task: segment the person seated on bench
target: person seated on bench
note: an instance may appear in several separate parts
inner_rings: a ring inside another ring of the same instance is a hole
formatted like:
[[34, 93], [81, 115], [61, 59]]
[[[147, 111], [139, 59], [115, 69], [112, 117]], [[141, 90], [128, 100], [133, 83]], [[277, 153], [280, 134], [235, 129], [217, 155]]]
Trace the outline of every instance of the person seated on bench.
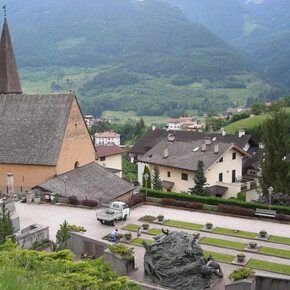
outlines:
[[112, 242], [116, 242], [119, 236], [118, 229], [116, 229], [110, 234], [110, 238]]

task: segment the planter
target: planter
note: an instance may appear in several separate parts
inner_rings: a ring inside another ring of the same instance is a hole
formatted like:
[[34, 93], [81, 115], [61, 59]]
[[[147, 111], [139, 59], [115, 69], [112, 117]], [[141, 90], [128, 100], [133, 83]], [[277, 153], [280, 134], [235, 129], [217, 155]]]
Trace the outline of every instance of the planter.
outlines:
[[142, 224], [142, 226], [144, 230], [148, 230], [149, 228], [149, 224]]
[[158, 221], [163, 221], [164, 220], [164, 216], [162, 215], [158, 215]]
[[207, 222], [209, 223], [206, 223], [206, 228], [208, 229], [212, 229], [213, 225], [211, 222]]
[[254, 249], [255, 247], [256, 249], [257, 243], [253, 241], [252, 241], [250, 241], [249, 244], [250, 248]]
[[239, 262], [243, 262], [245, 259], [245, 254], [241, 253], [237, 254], [237, 259]]
[[126, 235], [124, 236], [126, 240], [130, 240], [132, 237], [132, 235], [128, 235], [124, 234]]
[[267, 236], [267, 232], [265, 230], [261, 230], [259, 233], [260, 236], [264, 238], [265, 237]]

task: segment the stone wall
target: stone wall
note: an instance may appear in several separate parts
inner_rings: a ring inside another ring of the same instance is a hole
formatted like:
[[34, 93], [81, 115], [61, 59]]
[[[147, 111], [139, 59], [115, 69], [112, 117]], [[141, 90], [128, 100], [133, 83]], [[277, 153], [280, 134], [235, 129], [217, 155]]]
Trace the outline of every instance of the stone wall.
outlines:
[[29, 249], [33, 246], [31, 245], [36, 241], [40, 242], [42, 240], [46, 238], [49, 239], [49, 227], [47, 226], [42, 225], [38, 224], [34, 224], [30, 226], [21, 230], [21, 233], [16, 234], [16, 242], [18, 246], [24, 249]]

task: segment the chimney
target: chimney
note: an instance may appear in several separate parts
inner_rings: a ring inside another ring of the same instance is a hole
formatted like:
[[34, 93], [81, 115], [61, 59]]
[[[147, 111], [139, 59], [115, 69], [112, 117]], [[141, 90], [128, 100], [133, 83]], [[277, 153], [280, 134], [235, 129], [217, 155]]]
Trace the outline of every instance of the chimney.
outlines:
[[166, 132], [170, 131], [169, 130], [169, 127], [167, 125], [166, 127]]
[[239, 138], [240, 138], [245, 135], [245, 130], [240, 130], [239, 133]]
[[167, 147], [165, 148], [164, 149], [164, 153], [163, 151], [164, 156], [162, 157], [167, 158], [169, 154], [168, 151], [168, 147]]
[[209, 137], [205, 137], [205, 139], [204, 140], [206, 145], [211, 145], [211, 138]]
[[155, 125], [152, 125], [152, 131], [155, 131], [156, 127]]
[[203, 140], [201, 148], [201, 151], [204, 152], [206, 151], [206, 144], [205, 140]]
[[167, 141], [170, 142], [176, 141], [175, 140], [175, 135], [173, 133], [169, 133], [167, 137]]
[[221, 132], [222, 136], [225, 136], [226, 134], [226, 130], [223, 128], [221, 128]]
[[217, 143], [214, 143], [214, 154], [217, 154], [219, 151], [219, 143], [215, 142]]

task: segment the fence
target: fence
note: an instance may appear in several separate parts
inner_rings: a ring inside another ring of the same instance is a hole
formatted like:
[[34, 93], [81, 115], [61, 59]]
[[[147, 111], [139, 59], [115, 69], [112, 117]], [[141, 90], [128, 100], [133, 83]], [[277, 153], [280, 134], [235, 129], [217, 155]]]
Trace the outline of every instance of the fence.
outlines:
[[12, 186], [0, 185], [0, 198], [4, 195], [2, 194], [7, 194], [7, 195], [12, 192], [15, 194], [20, 193], [26, 194], [24, 193], [31, 191], [31, 189], [30, 187], [18, 186]]

